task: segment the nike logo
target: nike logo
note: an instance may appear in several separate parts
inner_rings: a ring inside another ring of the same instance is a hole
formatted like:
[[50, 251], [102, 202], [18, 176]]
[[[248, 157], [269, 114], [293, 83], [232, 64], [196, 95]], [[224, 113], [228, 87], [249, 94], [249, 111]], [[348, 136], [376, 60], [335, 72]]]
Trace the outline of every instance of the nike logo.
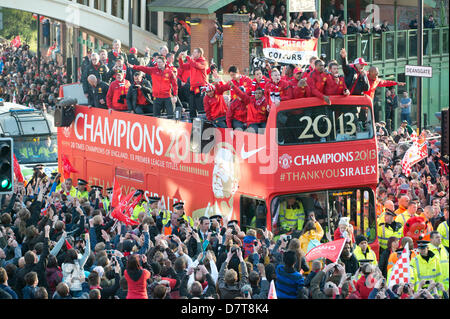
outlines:
[[254, 155], [265, 148], [265, 146], [261, 147], [261, 148], [250, 151], [245, 153], [244, 146], [242, 146], [241, 153], [241, 158], [245, 160]]

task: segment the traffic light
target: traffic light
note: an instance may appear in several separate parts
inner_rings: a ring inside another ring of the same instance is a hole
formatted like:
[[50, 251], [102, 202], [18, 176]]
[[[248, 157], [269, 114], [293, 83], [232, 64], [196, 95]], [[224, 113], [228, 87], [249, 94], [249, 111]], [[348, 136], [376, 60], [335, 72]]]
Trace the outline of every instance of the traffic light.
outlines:
[[13, 142], [11, 138], [0, 138], [0, 194], [10, 194], [13, 190]]
[[444, 109], [440, 111], [442, 112], [436, 112], [435, 115], [440, 121], [441, 122], [441, 126], [436, 128], [436, 130], [441, 136], [441, 154], [444, 155], [449, 155], [449, 146], [450, 148], [449, 141], [449, 111], [448, 109]]

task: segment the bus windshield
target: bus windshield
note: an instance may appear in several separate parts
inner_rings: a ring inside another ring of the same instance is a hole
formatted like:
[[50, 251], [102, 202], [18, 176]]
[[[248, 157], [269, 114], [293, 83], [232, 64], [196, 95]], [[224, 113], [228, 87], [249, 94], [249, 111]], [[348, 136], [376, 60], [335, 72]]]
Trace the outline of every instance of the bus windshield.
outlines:
[[333, 240], [339, 221], [341, 217], [348, 217], [350, 222], [353, 227], [355, 237], [360, 234], [364, 235], [368, 238], [369, 243], [375, 241], [376, 237], [376, 226], [375, 205], [373, 191], [369, 188], [354, 188], [352, 189], [328, 190], [314, 192], [284, 195], [279, 196], [274, 198], [271, 204], [272, 218], [272, 227], [274, 230], [274, 235], [301, 231], [309, 220], [312, 211], [316, 220], [321, 226], [324, 233], [322, 241]]
[[281, 145], [290, 145], [307, 144], [356, 140], [369, 139], [373, 137], [373, 127], [371, 109], [367, 106], [337, 105], [320, 106], [292, 109], [281, 111], [277, 113], [278, 143]]
[[44, 163], [57, 162], [57, 137], [55, 133], [51, 135], [37, 137], [29, 136], [18, 136], [14, 137], [14, 153], [17, 159], [20, 164], [31, 164]]

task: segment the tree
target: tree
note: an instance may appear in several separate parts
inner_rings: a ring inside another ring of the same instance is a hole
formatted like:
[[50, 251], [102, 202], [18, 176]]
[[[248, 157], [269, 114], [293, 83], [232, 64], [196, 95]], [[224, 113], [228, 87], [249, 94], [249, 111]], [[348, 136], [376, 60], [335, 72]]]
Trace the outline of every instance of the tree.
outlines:
[[24, 42], [30, 43], [34, 39], [36, 39], [37, 30], [36, 21], [32, 16], [32, 13], [8, 8], [2, 8], [3, 16], [3, 30], [0, 30], [0, 36], [10, 40], [19, 35]]

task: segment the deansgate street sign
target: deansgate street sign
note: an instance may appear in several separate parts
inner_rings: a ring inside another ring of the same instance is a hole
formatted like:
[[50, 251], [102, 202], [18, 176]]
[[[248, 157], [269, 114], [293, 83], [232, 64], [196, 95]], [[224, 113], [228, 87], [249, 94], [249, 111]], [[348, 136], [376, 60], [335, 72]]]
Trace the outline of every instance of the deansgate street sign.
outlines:
[[432, 67], [424, 66], [420, 66], [406, 65], [405, 68], [405, 76], [425, 77], [431, 78], [432, 76]]

